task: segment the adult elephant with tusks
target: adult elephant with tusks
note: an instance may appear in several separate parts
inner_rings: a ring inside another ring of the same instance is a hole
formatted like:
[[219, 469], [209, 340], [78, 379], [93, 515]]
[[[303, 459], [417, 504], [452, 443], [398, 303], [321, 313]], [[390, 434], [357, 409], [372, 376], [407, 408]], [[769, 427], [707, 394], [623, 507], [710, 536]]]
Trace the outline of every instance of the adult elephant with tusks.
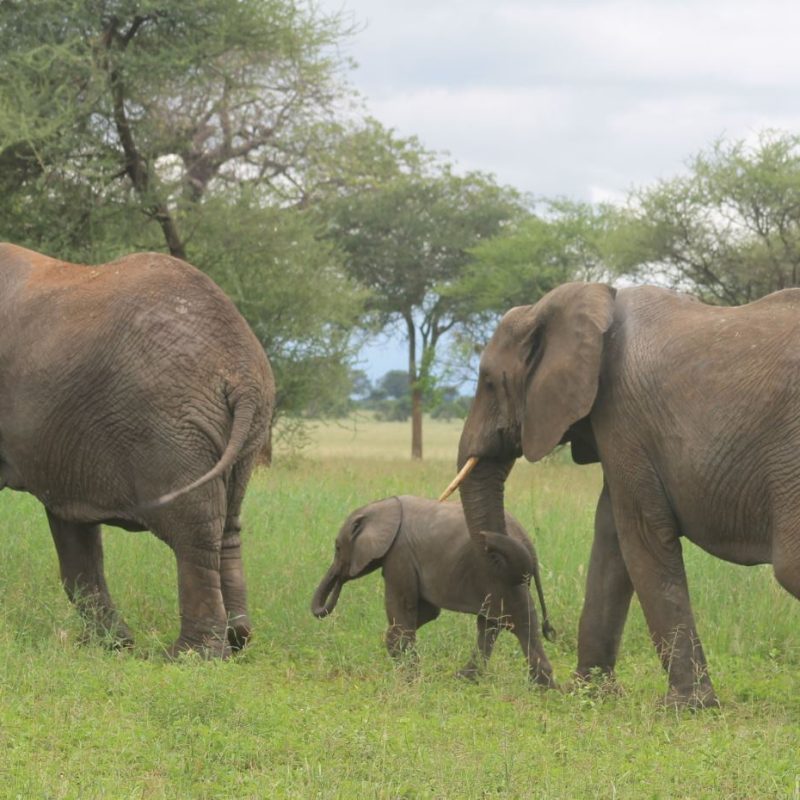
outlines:
[[690, 603], [680, 541], [683, 536], [715, 556], [739, 564], [771, 563], [778, 582], [797, 598], [800, 593], [800, 289], [782, 290], [743, 307], [711, 307], [687, 296], [651, 286], [615, 290], [605, 285], [573, 283], [557, 287], [534, 305], [514, 308], [504, 316], [482, 355], [475, 399], [461, 435], [458, 460], [462, 501], [470, 533], [504, 530], [503, 484], [516, 458], [538, 461], [560, 443], [569, 443], [576, 463], [601, 462], [604, 480], [595, 516], [595, 531], [579, 628], [577, 678], [588, 679], [598, 670], [611, 679], [632, 593], [637, 592], [653, 640], [668, 677], [667, 705], [696, 708], [718, 705]]
[[271, 369], [262, 347], [230, 300], [207, 276], [181, 260], [154, 253], [131, 255], [98, 267], [70, 264], [5, 243], [0, 248], [0, 486], [30, 492], [44, 504], [58, 556], [63, 586], [88, 623], [86, 627], [118, 646], [132, 643], [131, 633], [111, 601], [104, 574], [100, 524], [108, 523], [132, 530], [149, 530], [172, 547], [176, 555], [181, 626], [170, 655], [186, 650], [224, 657], [245, 644], [251, 633], [240, 553], [240, 507], [258, 453], [268, 447], [275, 392]]

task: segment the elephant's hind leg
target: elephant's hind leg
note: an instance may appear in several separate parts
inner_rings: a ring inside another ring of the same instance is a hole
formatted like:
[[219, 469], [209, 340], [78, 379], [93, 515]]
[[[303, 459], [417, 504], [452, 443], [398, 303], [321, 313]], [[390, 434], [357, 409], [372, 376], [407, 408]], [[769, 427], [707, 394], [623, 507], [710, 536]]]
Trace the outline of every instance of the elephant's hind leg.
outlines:
[[553, 688], [557, 686], [551, 665], [543, 649], [536, 612], [527, 585], [522, 585], [515, 587], [504, 596], [504, 608], [510, 616], [510, 627], [517, 638], [528, 663], [529, 676], [532, 681], [544, 687]]
[[239, 651], [247, 644], [252, 634], [252, 626], [247, 607], [247, 595], [241, 556], [240, 522], [238, 515], [227, 520], [221, 544], [220, 563], [221, 588], [227, 623], [227, 637], [232, 650]]
[[180, 541], [174, 545], [177, 563], [179, 600], [181, 624], [179, 637], [169, 650], [169, 655], [174, 656], [181, 652], [193, 650], [207, 657], [227, 657], [231, 651], [227, 636], [227, 619], [222, 593], [220, 572], [222, 528], [222, 521], [195, 527], [191, 541]]
[[220, 571], [222, 595], [227, 617], [227, 635], [230, 646], [235, 651], [239, 651], [246, 645], [252, 634], [252, 624], [248, 613], [247, 594], [241, 555], [241, 531], [240, 512], [245, 490], [255, 462], [255, 455], [247, 460], [239, 463], [234, 469], [229, 490], [227, 514], [222, 538]]
[[62, 584], [69, 598], [77, 608], [87, 624], [87, 632], [96, 636], [113, 647], [131, 646], [133, 642], [131, 632], [113, 605], [104, 575], [102, 542], [100, 525], [68, 522], [57, 517], [48, 511], [47, 516], [59, 560]]
[[644, 613], [651, 637], [668, 677], [669, 687], [665, 700], [667, 706], [696, 709], [718, 705], [692, 611], [677, 522], [666, 500], [660, 493], [660, 486], [644, 482], [634, 487], [618, 488], [610, 486], [614, 516], [619, 532], [619, 544], [628, 572]]
[[227, 657], [232, 653], [227, 637], [227, 619], [223, 598], [221, 575], [221, 547], [225, 522], [225, 496], [222, 480], [180, 498], [167, 508], [152, 529], [157, 536], [170, 544], [176, 555], [180, 619], [180, 635], [168, 651], [168, 656], [173, 657], [182, 652], [194, 651], [205, 657]]

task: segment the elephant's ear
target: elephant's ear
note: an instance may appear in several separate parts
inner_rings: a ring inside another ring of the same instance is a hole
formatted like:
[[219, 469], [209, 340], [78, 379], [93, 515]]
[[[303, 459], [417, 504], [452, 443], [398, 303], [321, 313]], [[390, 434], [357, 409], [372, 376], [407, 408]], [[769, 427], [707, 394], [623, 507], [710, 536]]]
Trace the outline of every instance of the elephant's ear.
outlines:
[[521, 542], [509, 535], [486, 531], [480, 531], [479, 536], [489, 560], [499, 573], [513, 586], [524, 582], [534, 574], [536, 567], [532, 554], [528, 548]]
[[400, 500], [395, 496], [371, 504], [364, 509], [364, 513], [358, 516], [354, 521], [353, 542], [349, 576], [356, 577], [368, 567], [370, 563], [382, 558], [386, 554], [396, 538], [402, 519], [402, 508]]
[[522, 422], [522, 446], [525, 457], [531, 461], [539, 460], [557, 445], [571, 425], [588, 415], [596, 399], [603, 349], [603, 336], [612, 323], [615, 290], [603, 284], [572, 283], [559, 286], [541, 300], [541, 314], [537, 306], [533, 326], [525, 344], [525, 358], [528, 365]]

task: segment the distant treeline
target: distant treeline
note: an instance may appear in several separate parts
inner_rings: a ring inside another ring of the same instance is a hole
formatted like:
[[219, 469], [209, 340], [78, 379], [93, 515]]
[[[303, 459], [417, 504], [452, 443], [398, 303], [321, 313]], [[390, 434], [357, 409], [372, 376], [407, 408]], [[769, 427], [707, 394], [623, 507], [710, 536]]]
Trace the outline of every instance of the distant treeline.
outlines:
[[[380, 421], [408, 421], [412, 415], [411, 384], [408, 371], [391, 370], [372, 383], [364, 370], [352, 370], [349, 390], [337, 398], [326, 397], [323, 405], [311, 404], [306, 411], [306, 416], [319, 418], [330, 417], [344, 417], [358, 411], [369, 411]], [[423, 397], [426, 412], [433, 418], [445, 420], [464, 419], [468, 413], [472, 398], [471, 394], [463, 394], [457, 385], [437, 385], [435, 389], [425, 393]]]

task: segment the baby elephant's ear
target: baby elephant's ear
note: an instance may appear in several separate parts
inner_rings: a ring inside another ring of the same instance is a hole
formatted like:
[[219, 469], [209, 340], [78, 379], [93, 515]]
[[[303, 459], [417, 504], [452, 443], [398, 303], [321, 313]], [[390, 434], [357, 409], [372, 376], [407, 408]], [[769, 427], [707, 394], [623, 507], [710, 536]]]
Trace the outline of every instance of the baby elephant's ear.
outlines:
[[355, 530], [350, 568], [350, 577], [356, 577], [375, 561], [384, 557], [393, 543], [400, 527], [402, 516], [401, 503], [397, 497], [392, 497], [371, 504], [365, 508], [357, 523], [359, 528]]

